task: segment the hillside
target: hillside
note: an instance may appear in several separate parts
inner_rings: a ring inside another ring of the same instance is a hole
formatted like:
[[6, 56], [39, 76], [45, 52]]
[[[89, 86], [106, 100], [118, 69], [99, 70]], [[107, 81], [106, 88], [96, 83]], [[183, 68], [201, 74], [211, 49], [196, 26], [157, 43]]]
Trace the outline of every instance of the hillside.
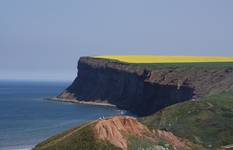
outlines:
[[137, 150], [148, 149], [167, 149], [171, 150], [180, 149], [185, 149], [190, 150], [194, 148], [203, 149], [201, 146], [194, 144], [188, 140], [177, 137], [170, 132], [159, 130], [155, 130], [151, 131], [145, 126], [136, 120], [136, 118], [130, 117], [116, 116], [112, 118], [98, 120], [94, 122], [89, 123], [73, 129], [59, 135], [53, 137], [37, 145], [33, 150], [65, 150], [63, 149], [72, 150], [105, 150], [116, 150], [120, 149], [127, 150], [132, 150], [139, 149]]
[[177, 104], [167, 107], [156, 113], [148, 117], [140, 118], [140, 121], [147, 125], [151, 129], [161, 129], [172, 132], [176, 135], [181, 137], [186, 138], [195, 143], [203, 145], [207, 148], [214, 149], [222, 146], [233, 145], [233, 92], [226, 92], [228, 93], [223, 93], [216, 95], [214, 95], [203, 98], [199, 101], [189, 101]]

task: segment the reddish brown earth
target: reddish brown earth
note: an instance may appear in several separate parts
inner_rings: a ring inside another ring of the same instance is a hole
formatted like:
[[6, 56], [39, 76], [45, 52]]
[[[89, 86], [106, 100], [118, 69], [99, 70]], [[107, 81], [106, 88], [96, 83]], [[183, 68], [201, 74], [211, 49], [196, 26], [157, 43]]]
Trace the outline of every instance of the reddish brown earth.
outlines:
[[111, 118], [109, 119], [99, 120], [96, 124], [93, 129], [95, 134], [98, 139], [105, 140], [116, 146], [121, 148], [125, 150], [127, 149], [127, 136], [129, 135], [133, 135], [143, 137], [141, 136], [151, 135], [150, 131], [145, 126], [138, 122], [135, 118], [131, 117], [116, 116], [116, 117]]
[[127, 150], [128, 146], [128, 139], [129, 135], [132, 136], [132, 135], [137, 137], [146, 138], [151, 141], [156, 143], [157, 142], [161, 139], [165, 141], [171, 145], [175, 148], [180, 148], [188, 150], [192, 150], [192, 143], [185, 139], [180, 138], [176, 136], [172, 133], [167, 131], [157, 130], [152, 132], [145, 126], [139, 122], [138, 122], [136, 118], [123, 116], [116, 116], [111, 118], [98, 120], [98, 122], [94, 125], [93, 130], [94, 133], [96, 138], [102, 140], [109, 142], [114, 145], [124, 150]]

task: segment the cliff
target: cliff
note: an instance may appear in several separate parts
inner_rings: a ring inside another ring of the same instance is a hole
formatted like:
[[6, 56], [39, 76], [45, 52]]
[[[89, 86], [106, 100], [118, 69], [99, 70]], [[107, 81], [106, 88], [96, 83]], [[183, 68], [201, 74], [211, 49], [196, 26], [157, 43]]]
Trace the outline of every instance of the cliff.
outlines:
[[175, 66], [160, 68], [154, 67], [146, 67], [146, 65], [134, 65], [111, 60], [87, 57], [83, 57], [79, 59], [78, 68], [78, 74], [72, 85], [59, 95], [57, 98], [78, 101], [114, 104], [121, 109], [126, 109], [138, 115], [142, 116], [151, 114], [169, 105], [188, 100], [197, 100], [201, 97], [225, 91], [233, 90], [233, 70], [232, 66], [222, 66], [220, 67], [211, 65], [207, 67], [201, 65], [186, 67], [173, 67]]

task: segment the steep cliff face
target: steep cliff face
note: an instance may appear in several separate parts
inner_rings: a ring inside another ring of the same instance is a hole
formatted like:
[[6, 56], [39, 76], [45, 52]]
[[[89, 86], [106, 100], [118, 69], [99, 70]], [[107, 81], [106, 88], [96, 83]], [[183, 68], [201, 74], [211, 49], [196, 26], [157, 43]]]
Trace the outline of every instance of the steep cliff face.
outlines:
[[155, 69], [145, 69], [142, 67], [137, 67], [133, 65], [126, 64], [112, 60], [100, 59], [87, 57], [83, 57], [79, 59], [78, 68], [78, 75], [70, 87], [69, 87], [61, 94], [57, 97], [64, 99], [75, 99], [78, 101], [84, 101], [103, 102], [113, 104], [119, 107], [119, 108], [128, 110], [139, 115], [148, 115], [157, 111], [169, 105], [179, 102], [194, 99], [213, 93], [233, 89], [233, 71], [232, 67], [210, 68], [201, 68], [203, 67], [184, 69], [175, 68]]

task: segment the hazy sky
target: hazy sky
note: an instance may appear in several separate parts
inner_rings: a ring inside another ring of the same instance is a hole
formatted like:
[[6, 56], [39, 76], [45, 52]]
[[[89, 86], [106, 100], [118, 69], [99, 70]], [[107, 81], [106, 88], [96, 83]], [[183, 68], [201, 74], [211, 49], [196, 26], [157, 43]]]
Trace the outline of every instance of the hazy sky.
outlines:
[[76, 75], [76, 65], [79, 57], [84, 55], [127, 54], [148, 54], [171, 55], [218, 55], [233, 56], [233, 0], [0, 0], [0, 79], [42, 79], [65, 80], [72, 80]]

